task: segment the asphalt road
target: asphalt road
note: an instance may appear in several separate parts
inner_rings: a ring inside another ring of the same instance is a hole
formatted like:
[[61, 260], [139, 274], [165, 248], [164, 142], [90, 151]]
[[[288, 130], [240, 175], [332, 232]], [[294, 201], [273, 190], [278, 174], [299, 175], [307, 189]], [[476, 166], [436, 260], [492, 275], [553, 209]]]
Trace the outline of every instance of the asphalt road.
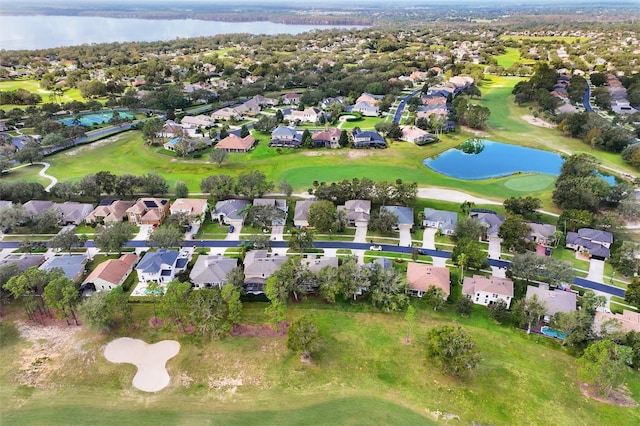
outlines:
[[418, 89], [409, 94], [401, 100], [397, 108], [392, 121], [395, 123], [399, 124], [405, 107], [408, 100], [415, 96], [416, 95], [421, 92], [422, 89]]
[[[231, 248], [238, 247], [243, 241], [223, 240], [197, 240], [184, 240], [181, 246], [186, 247]], [[624, 297], [624, 289], [580, 278], [575, 278], [574, 283], [579, 286], [615, 296]], [[336, 249], [369, 250], [370, 244], [366, 243], [323, 241], [318, 241], [314, 243], [314, 248], [325, 249]], [[402, 247], [395, 245], [382, 244], [382, 252], [411, 254], [414, 248], [410, 247]], [[450, 259], [451, 257], [451, 252], [440, 250], [436, 250], [421, 248], [422, 253], [429, 256]], [[510, 262], [497, 259], [488, 259], [489, 265], [507, 269], [510, 265]], [[129, 241], [125, 246], [131, 248], [150, 247], [149, 241]], [[0, 241], [0, 249], [13, 249], [18, 248], [20, 242], [12, 242]], [[288, 248], [287, 241], [271, 241], [270, 244], [272, 248]], [[94, 241], [90, 240], [85, 243], [85, 247], [95, 247]]]
[[586, 111], [588, 112], [595, 113], [593, 109], [590, 104], [590, 86], [588, 81], [584, 84], [586, 84], [586, 91], [584, 95], [583, 96], [583, 105]]

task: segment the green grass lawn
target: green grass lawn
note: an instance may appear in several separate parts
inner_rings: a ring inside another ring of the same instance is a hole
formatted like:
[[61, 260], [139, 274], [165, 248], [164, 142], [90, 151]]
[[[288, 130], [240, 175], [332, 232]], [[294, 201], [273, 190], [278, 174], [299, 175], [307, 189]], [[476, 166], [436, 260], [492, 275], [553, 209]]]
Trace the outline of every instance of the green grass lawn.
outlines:
[[500, 35], [500, 39], [505, 40], [530, 40], [535, 41], [554, 42], [563, 42], [570, 43], [579, 42], [583, 39], [588, 39], [588, 37], [561, 36], [532, 36], [510, 35]]
[[[289, 321], [303, 314], [314, 318], [323, 336], [322, 347], [307, 366], [285, 348], [286, 338], [225, 338], [221, 340], [202, 340], [196, 336], [150, 329], [146, 323], [153, 310], [151, 304], [134, 304], [134, 317], [139, 326], [136, 330], [100, 335], [84, 330], [77, 337], [82, 344], [66, 348], [63, 358], [40, 359], [39, 379], [46, 379], [41, 386], [23, 385], [24, 352], [32, 345], [20, 340], [7, 322], [3, 320], [0, 374], [1, 417], [3, 425], [42, 424], [151, 424], [190, 424], [243, 425], [248, 424], [285, 425], [332, 425], [431, 424], [434, 420], [428, 413], [438, 411], [460, 415], [460, 424], [541, 424], [568, 425], [637, 424], [640, 420], [640, 409], [609, 406], [583, 397], [579, 390], [575, 360], [557, 341], [496, 324], [486, 316], [485, 308], [477, 307], [469, 318], [460, 318], [449, 305], [443, 312], [434, 312], [416, 300], [417, 320], [412, 332], [410, 345], [402, 343], [407, 331], [403, 313], [383, 314], [371, 311], [368, 303], [327, 305], [316, 299], [289, 306], [287, 314]], [[108, 363], [101, 354], [104, 343], [123, 335], [154, 342], [165, 339], [179, 339], [181, 352], [167, 364], [172, 380], [169, 387], [157, 393], [142, 393], [130, 387], [135, 367]], [[476, 342], [482, 358], [478, 370], [468, 380], [459, 380], [443, 375], [425, 360], [424, 347], [427, 331], [440, 324], [457, 324], [463, 327]], [[264, 322], [264, 303], [247, 303], [243, 309], [242, 323], [259, 324]], [[637, 372], [628, 372], [626, 387], [637, 400], [640, 394], [640, 377]]]
[[493, 56], [497, 61], [498, 65], [507, 68], [511, 67], [515, 63], [517, 62], [525, 64], [532, 64], [536, 61], [521, 58], [520, 51], [514, 48], [505, 48], [505, 54]]
[[[14, 80], [0, 81], [0, 91], [11, 91], [21, 89], [23, 89], [41, 96], [43, 103], [51, 102], [50, 97], [51, 91], [44, 89], [40, 87], [40, 82], [36, 80], [25, 80], [21, 79], [19, 80]], [[75, 88], [65, 88], [61, 101], [64, 102], [70, 102], [76, 100], [83, 102], [85, 102], [85, 100], [80, 93], [80, 90]], [[0, 108], [7, 111], [17, 107], [22, 109], [27, 107], [20, 105], [2, 105]]]

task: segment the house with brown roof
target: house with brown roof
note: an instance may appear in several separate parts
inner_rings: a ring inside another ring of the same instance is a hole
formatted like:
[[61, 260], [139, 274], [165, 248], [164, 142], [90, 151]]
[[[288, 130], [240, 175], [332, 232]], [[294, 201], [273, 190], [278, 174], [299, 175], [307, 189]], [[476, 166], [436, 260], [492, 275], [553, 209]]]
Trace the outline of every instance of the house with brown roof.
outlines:
[[297, 93], [288, 93], [282, 96], [282, 98], [283, 104], [290, 105], [296, 105], [300, 102], [301, 94]]
[[409, 262], [406, 275], [407, 285], [411, 295], [417, 297], [421, 297], [427, 292], [429, 288], [433, 286], [442, 290], [445, 295], [444, 300], [450, 295], [450, 272], [448, 268], [424, 264]]
[[203, 219], [207, 211], [208, 204], [206, 199], [188, 198], [178, 198], [171, 204], [170, 209], [171, 214], [181, 213], [185, 213], [191, 216], [195, 217], [199, 215]]
[[103, 262], [96, 267], [87, 277], [81, 285], [86, 288], [91, 283], [96, 291], [109, 291], [118, 286], [122, 285], [132, 271], [134, 266], [137, 262], [138, 256], [130, 253], [124, 254], [118, 259], [110, 259]]
[[211, 113], [211, 117], [214, 119], [224, 120], [228, 120], [232, 118], [233, 117], [239, 118], [242, 114], [235, 109], [229, 107], [225, 107]]
[[90, 223], [115, 223], [123, 221], [127, 215], [126, 211], [135, 204], [135, 201], [107, 200], [103, 202], [85, 217], [85, 222]]
[[414, 143], [418, 143], [433, 142], [437, 140], [437, 136], [430, 134], [430, 133], [415, 126], [401, 126], [402, 134], [403, 134], [401, 140]]
[[138, 226], [147, 224], [154, 225], [158, 225], [163, 221], [164, 217], [168, 214], [170, 206], [168, 199], [150, 198], [141, 198], [132, 206], [126, 210], [127, 217], [130, 223]]
[[257, 143], [257, 141], [253, 136], [249, 135], [243, 138], [239, 138], [241, 137], [231, 134], [218, 142], [215, 147], [216, 150], [223, 150], [227, 152], [240, 153], [245, 153], [250, 151], [254, 148]]
[[472, 277], [464, 277], [462, 294], [466, 296], [476, 304], [481, 304], [485, 306], [492, 304], [500, 300], [504, 300], [508, 308], [514, 296], [514, 287], [513, 283], [510, 279], [493, 276], [487, 278], [479, 275], [475, 275]]
[[623, 314], [615, 314], [608, 312], [604, 312], [597, 310], [595, 314], [594, 323], [594, 329], [597, 333], [601, 329], [602, 325], [608, 321], [617, 321], [617, 323], [623, 331], [628, 332], [632, 331], [640, 333], [640, 313], [627, 310], [623, 310]]
[[339, 142], [341, 134], [341, 130], [336, 128], [333, 129], [316, 132], [312, 134], [312, 138], [315, 147], [339, 148], [340, 146]]

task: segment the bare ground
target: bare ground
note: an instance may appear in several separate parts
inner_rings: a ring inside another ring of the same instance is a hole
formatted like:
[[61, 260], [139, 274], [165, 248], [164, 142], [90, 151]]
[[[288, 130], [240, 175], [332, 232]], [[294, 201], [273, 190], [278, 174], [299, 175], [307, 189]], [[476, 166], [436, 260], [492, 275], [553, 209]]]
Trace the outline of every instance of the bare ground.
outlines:
[[552, 129], [557, 127], [557, 125], [550, 123], [539, 118], [531, 115], [525, 115], [521, 117], [521, 118], [528, 123], [539, 127], [549, 128]]
[[279, 324], [278, 330], [275, 330], [272, 326], [267, 324], [257, 325], [250, 325], [237, 323], [233, 325], [230, 336], [237, 337], [280, 337], [286, 335], [290, 325], [287, 321]]
[[583, 383], [580, 385], [580, 389], [583, 395], [601, 402], [613, 405], [625, 407], [637, 407], [638, 403], [632, 398], [617, 390], [612, 390], [608, 397], [603, 396], [598, 394], [588, 383]]

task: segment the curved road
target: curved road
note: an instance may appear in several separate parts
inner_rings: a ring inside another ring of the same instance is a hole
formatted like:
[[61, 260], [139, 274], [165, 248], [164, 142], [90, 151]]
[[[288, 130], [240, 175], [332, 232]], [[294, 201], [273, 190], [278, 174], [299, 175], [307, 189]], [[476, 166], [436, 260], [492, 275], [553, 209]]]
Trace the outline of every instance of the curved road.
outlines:
[[401, 117], [408, 100], [415, 96], [416, 94], [420, 93], [422, 89], [417, 89], [402, 99], [399, 104], [394, 115], [392, 122], [398, 124], [400, 123]]
[[589, 80], [585, 79], [586, 81], [586, 90], [583, 96], [583, 102], [582, 102], [584, 107], [587, 112], [596, 113], [593, 109], [590, 104], [590, 89]]

